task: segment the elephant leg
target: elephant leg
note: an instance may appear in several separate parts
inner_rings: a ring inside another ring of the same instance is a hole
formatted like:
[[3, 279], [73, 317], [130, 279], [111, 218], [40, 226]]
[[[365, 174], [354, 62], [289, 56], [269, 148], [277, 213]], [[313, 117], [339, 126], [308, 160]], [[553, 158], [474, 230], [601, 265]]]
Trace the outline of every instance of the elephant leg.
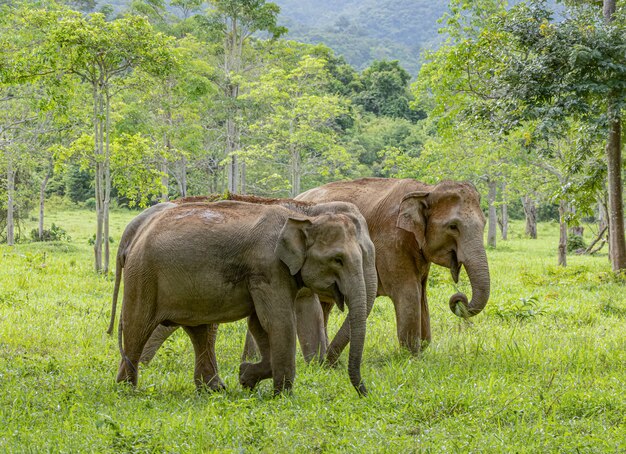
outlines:
[[427, 284], [428, 274], [422, 278], [421, 316], [421, 348], [424, 349], [430, 344], [431, 340], [431, 334], [430, 319], [428, 303], [427, 298]]
[[191, 327], [184, 327], [192, 342], [195, 353], [195, 364], [194, 379], [196, 386], [199, 390], [203, 389], [207, 389], [215, 391], [225, 389], [225, 385], [218, 375], [218, 371], [217, 362], [215, 354], [215, 344], [218, 324], [210, 324]]
[[257, 363], [242, 362], [240, 366], [239, 376], [240, 384], [246, 388], [253, 389], [257, 385], [259, 381], [272, 377], [270, 344], [268, 335], [261, 325], [256, 313], [248, 317], [248, 333], [255, 344], [258, 348], [261, 355], [261, 361]]
[[260, 357], [259, 351], [253, 335], [251, 333], [249, 329], [247, 330], [245, 340], [244, 347], [241, 359], [242, 362], [244, 362], [255, 359], [259, 359]]
[[416, 279], [411, 280], [395, 287], [389, 293], [395, 307], [397, 328], [397, 335], [401, 346], [405, 347], [410, 350], [413, 354], [419, 354], [421, 350], [423, 321], [422, 320], [422, 289], [421, 282]]
[[307, 363], [315, 358], [321, 363], [324, 359], [326, 353], [327, 343], [326, 328], [324, 315], [318, 297], [308, 289], [302, 289], [298, 294], [295, 301], [297, 328], [297, 333], [301, 348], [304, 358]]
[[122, 318], [119, 336], [123, 337], [123, 345], [122, 358], [118, 369], [117, 382], [127, 382], [135, 386], [137, 385], [139, 360], [144, 347], [153, 330], [154, 330], [159, 323], [154, 323], [142, 326], [131, 318], [127, 316], [127, 319]]
[[157, 351], [169, 336], [175, 332], [178, 328], [178, 326], [172, 326], [158, 325], [156, 329], [154, 330], [144, 348], [140, 358], [140, 362], [147, 364], [152, 360], [155, 355]]

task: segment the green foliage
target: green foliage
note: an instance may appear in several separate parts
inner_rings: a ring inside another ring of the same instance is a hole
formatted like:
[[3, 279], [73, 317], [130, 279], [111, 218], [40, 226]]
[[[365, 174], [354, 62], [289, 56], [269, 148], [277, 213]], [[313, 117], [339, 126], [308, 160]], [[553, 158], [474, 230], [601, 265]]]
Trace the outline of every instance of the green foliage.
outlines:
[[88, 198], [93, 198], [94, 191], [92, 185], [93, 177], [89, 171], [83, 170], [77, 164], [71, 164], [66, 167], [64, 174], [64, 182], [65, 188], [64, 192], [73, 203], [85, 202]]
[[586, 244], [583, 237], [580, 235], [573, 234], [568, 236], [567, 241], [567, 253], [571, 253], [582, 250], [584, 251], [586, 248]]
[[517, 300], [504, 305], [500, 305], [493, 311], [497, 316], [505, 320], [516, 319], [514, 320], [526, 321], [534, 317], [544, 315], [546, 311], [535, 296], [527, 298], [522, 297]]
[[32, 241], [64, 241], [68, 242], [71, 241], [71, 237], [68, 235], [66, 230], [52, 222], [50, 229], [43, 229], [43, 234], [40, 238], [38, 229], [31, 229], [30, 236]]
[[410, 105], [412, 101], [412, 96], [408, 90], [408, 86], [410, 79], [409, 73], [400, 66], [398, 60], [394, 61], [376, 61], [362, 72], [360, 79], [360, 86], [352, 98], [355, 104], [361, 105], [366, 112], [397, 118], [409, 119], [414, 121], [423, 117], [422, 113], [411, 110]]
[[[256, 190], [265, 191], [287, 189], [292, 197], [301, 192], [301, 181], [309, 173], [328, 179], [337, 178], [348, 171], [352, 165], [352, 158], [338, 142], [333, 124], [335, 119], [347, 113], [345, 102], [337, 96], [325, 93], [324, 89], [328, 76], [325, 67], [325, 60], [311, 56], [304, 56], [293, 68], [270, 68], [268, 72], [260, 77], [260, 81], [249, 85], [249, 93], [241, 97], [255, 102], [263, 113], [258, 121], [250, 127], [255, 139], [254, 144], [247, 147], [242, 155], [248, 163], [271, 162], [271, 173], [254, 179], [264, 185]], [[275, 172], [278, 166], [286, 168], [283, 172]], [[277, 175], [282, 175], [283, 183], [287, 183], [287, 187], [281, 187], [281, 178]]]

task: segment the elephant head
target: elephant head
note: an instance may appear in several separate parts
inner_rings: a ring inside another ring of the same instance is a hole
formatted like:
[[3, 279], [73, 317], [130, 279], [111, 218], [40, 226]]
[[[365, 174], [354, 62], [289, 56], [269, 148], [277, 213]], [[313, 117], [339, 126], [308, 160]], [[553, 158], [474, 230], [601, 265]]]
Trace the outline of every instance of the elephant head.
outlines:
[[470, 303], [464, 294], [456, 293], [449, 300], [451, 310], [458, 316], [467, 317], [481, 313], [489, 298], [490, 288], [490, 278], [486, 254], [483, 241], [485, 218], [480, 206], [480, 196], [472, 184], [445, 181], [433, 187], [423, 191], [412, 192], [405, 195], [401, 201], [397, 223], [397, 227], [413, 233], [419, 249], [427, 261], [449, 268], [455, 282], [458, 282], [461, 265], [466, 269], [472, 288], [472, 298]]
[[366, 287], [363, 266], [363, 254], [358, 240], [357, 229], [349, 215], [341, 214], [326, 214], [310, 218], [290, 218], [282, 229], [276, 249], [277, 256], [289, 269], [290, 274], [297, 277], [302, 284], [321, 296], [332, 297], [341, 310], [345, 304], [348, 308], [350, 324], [350, 340], [351, 344], [348, 369], [351, 382], [359, 394], [365, 395], [367, 391], [361, 379], [360, 367], [365, 338], [366, 320]]

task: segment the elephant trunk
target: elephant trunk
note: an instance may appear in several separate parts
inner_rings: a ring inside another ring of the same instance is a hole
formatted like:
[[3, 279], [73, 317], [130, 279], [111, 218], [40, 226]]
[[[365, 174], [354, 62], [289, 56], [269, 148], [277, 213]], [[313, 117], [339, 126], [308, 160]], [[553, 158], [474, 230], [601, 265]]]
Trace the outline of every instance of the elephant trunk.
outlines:
[[465, 318], [471, 317], [481, 312], [488, 301], [490, 293], [490, 277], [487, 259], [485, 250], [481, 240], [479, 244], [472, 248], [467, 255], [470, 259], [464, 261], [463, 263], [469, 278], [472, 289], [472, 300], [468, 302], [466, 295], [462, 293], [457, 293], [451, 296], [449, 303], [450, 309], [456, 315]]
[[348, 288], [353, 289], [346, 294], [344, 293], [349, 312], [348, 315], [350, 330], [350, 345], [348, 368], [350, 380], [360, 396], [367, 396], [367, 390], [361, 378], [361, 374], [360, 369], [365, 340], [367, 311], [365, 283], [362, 279], [360, 272], [358, 275], [361, 279], [360, 283], [349, 284]]
[[[378, 279], [375, 264], [375, 258], [373, 244], [370, 251], [364, 251], [363, 258], [363, 272], [365, 283], [366, 311], [366, 319], [370, 313], [377, 295], [377, 285]], [[337, 362], [342, 352], [350, 341], [351, 333], [350, 317], [348, 316], [336, 334], [328, 348], [326, 359], [327, 365], [334, 366]]]

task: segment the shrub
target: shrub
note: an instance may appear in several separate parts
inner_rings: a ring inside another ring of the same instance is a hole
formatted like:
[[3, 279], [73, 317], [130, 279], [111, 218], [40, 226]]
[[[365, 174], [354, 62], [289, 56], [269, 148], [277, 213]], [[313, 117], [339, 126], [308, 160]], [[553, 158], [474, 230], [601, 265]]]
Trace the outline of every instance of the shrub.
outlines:
[[586, 249], [586, 245], [582, 236], [580, 235], [569, 235], [567, 241], [567, 252], [570, 253]]
[[52, 223], [52, 224], [49, 230], [45, 229], [44, 228], [42, 238], [39, 237], [39, 233], [38, 229], [31, 229], [30, 236], [32, 241], [71, 241], [71, 237], [67, 233], [65, 229]]

